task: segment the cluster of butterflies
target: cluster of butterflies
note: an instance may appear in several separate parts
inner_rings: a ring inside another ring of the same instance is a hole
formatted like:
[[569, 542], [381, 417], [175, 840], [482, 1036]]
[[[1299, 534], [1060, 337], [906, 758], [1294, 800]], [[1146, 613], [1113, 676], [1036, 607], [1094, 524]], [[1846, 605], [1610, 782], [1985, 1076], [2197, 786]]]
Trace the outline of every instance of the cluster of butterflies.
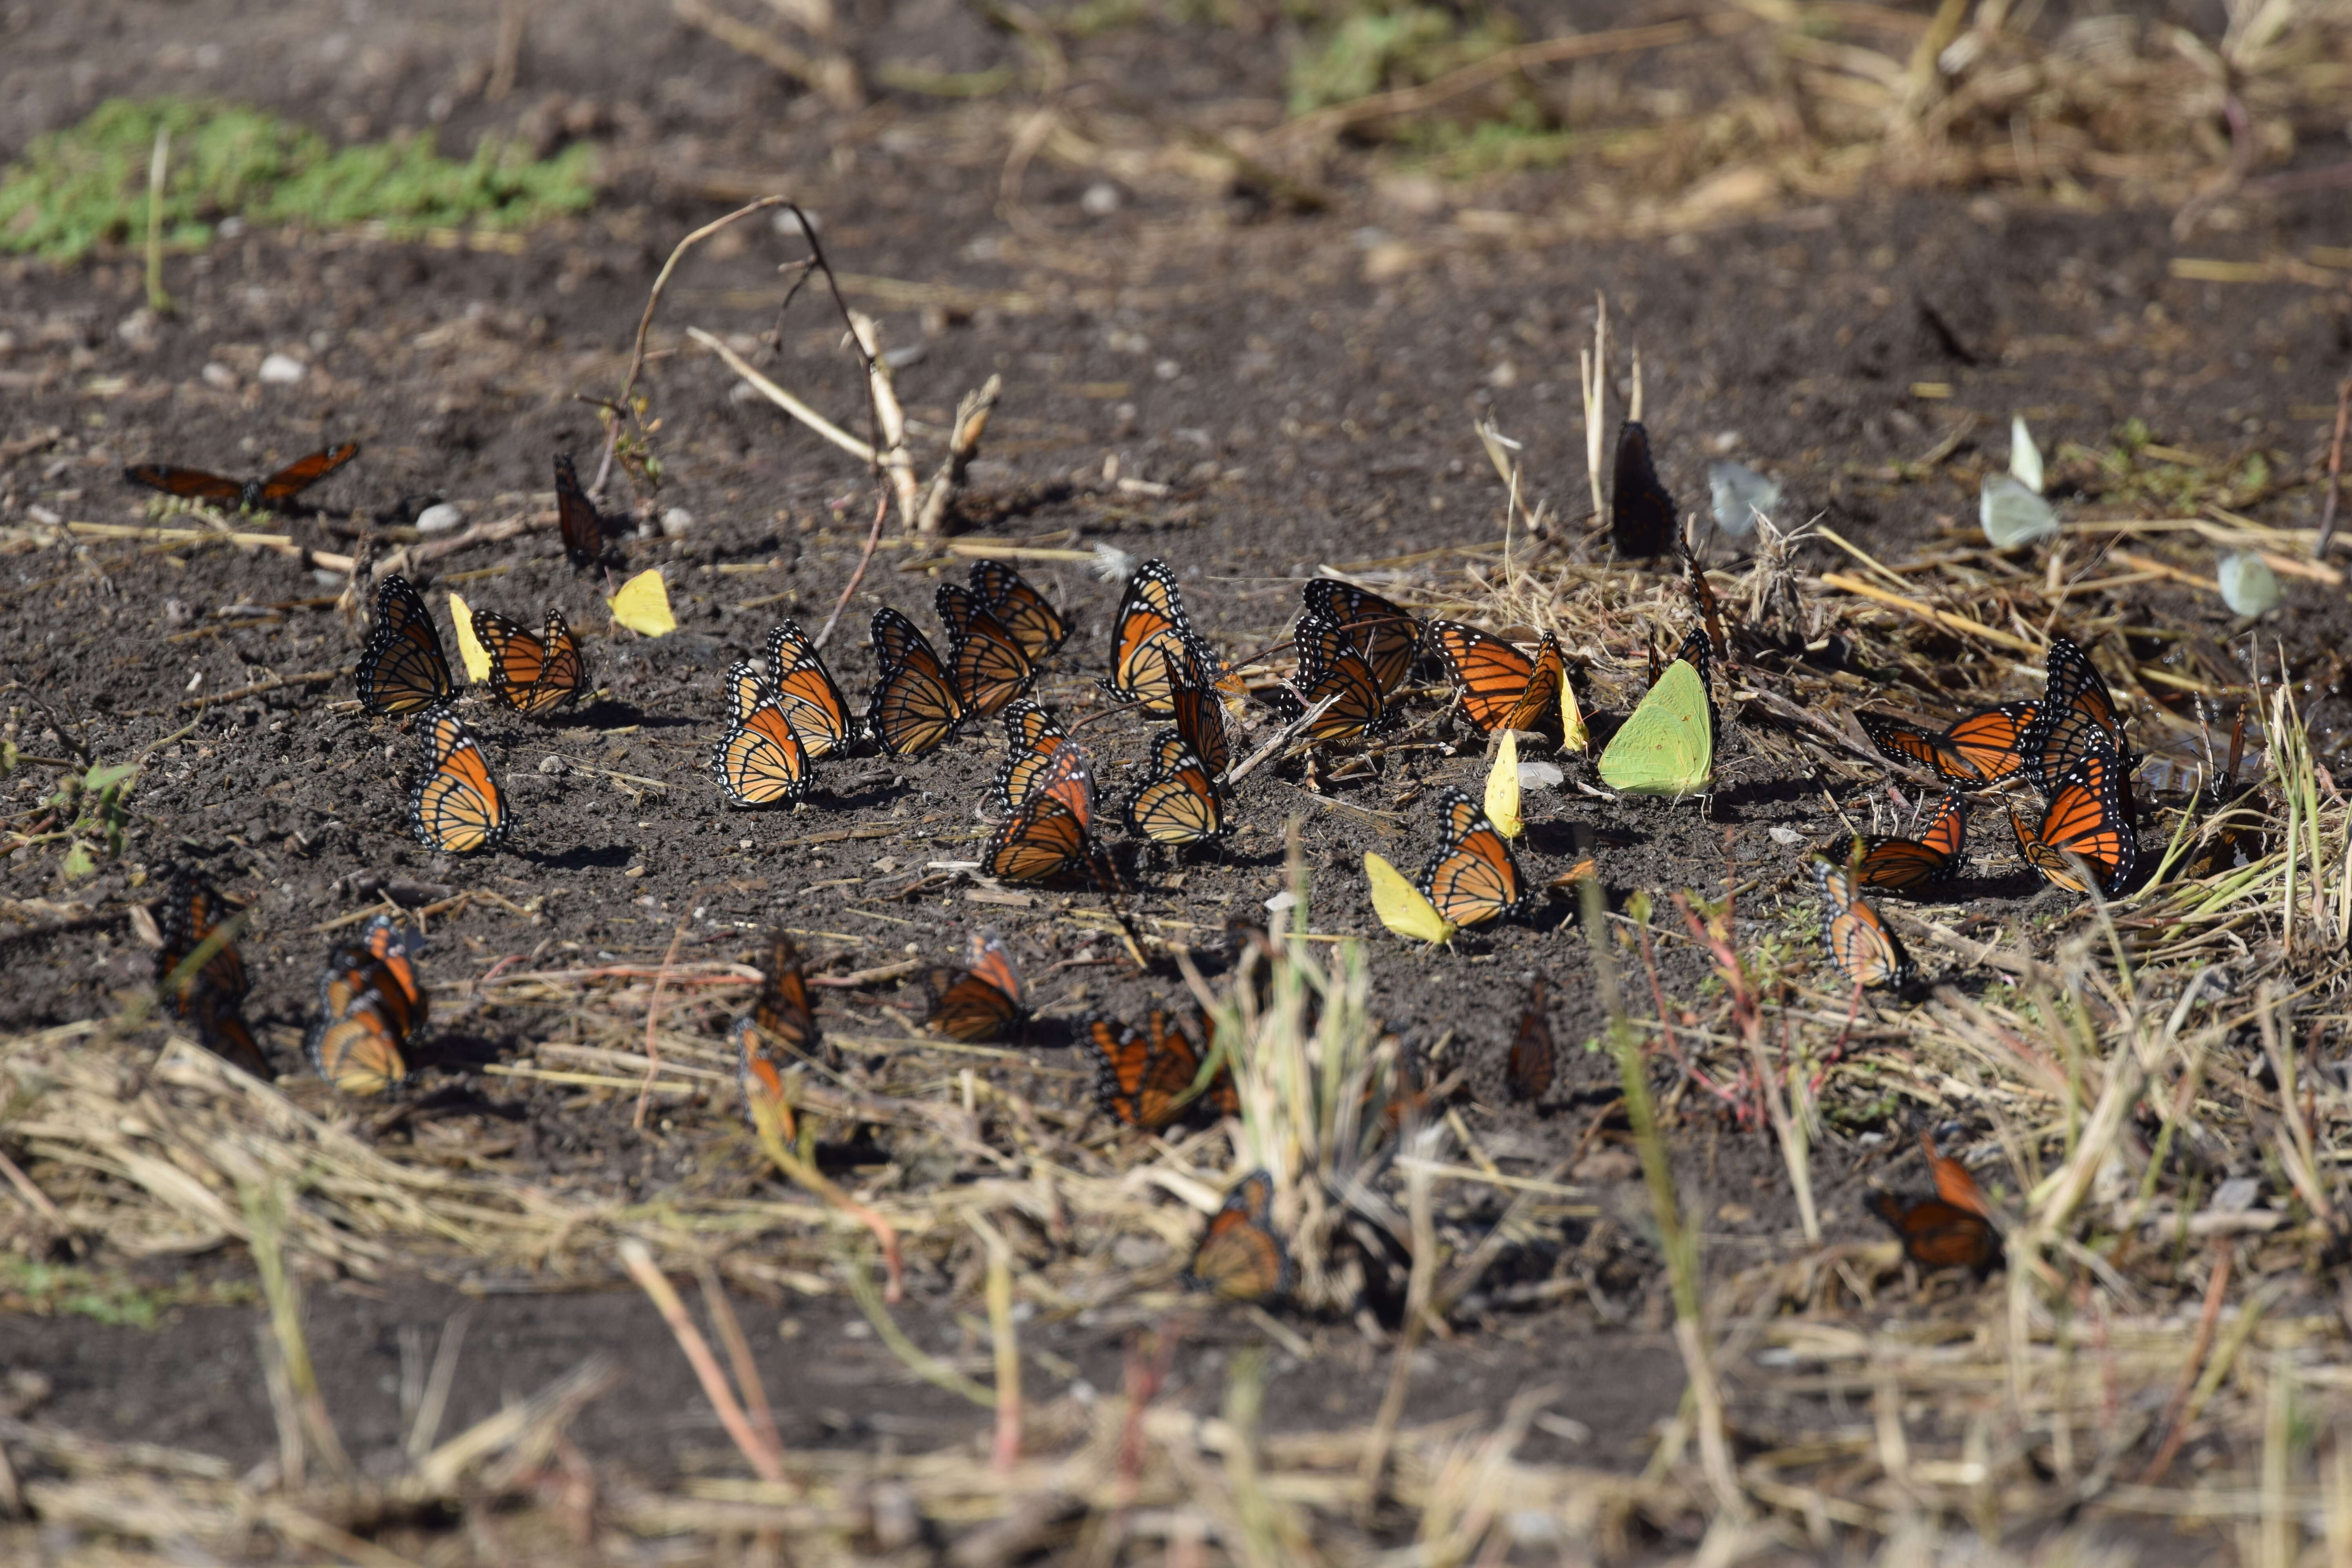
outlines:
[[[362, 926], [356, 940], [334, 948], [319, 983], [319, 1008], [306, 1034], [304, 1049], [318, 1074], [344, 1094], [371, 1095], [384, 1092], [407, 1079], [406, 1050], [424, 1025], [429, 1005], [412, 959], [415, 944], [387, 914], [378, 913]], [[182, 866], [169, 870], [156, 916], [162, 940], [154, 967], [159, 1000], [170, 1012], [191, 1025], [201, 1045], [266, 1081], [273, 1073], [241, 1012], [249, 981], [235, 939], [243, 917], [230, 913], [220, 895], [199, 872]]]
[[2137, 812], [2129, 780], [2137, 762], [2109, 689], [2084, 648], [2063, 637], [2053, 640], [2045, 665], [2045, 693], [2040, 700], [2007, 703], [1968, 715], [1944, 731], [1924, 731], [1872, 711], [1856, 714], [1864, 732], [1885, 756], [1936, 774], [1947, 787], [1925, 826], [1915, 838], [1858, 835], [1816, 858], [1813, 868], [1831, 912], [1826, 935], [1831, 957], [1856, 984], [1904, 987], [1916, 979], [1916, 968], [1902, 944], [1862, 895], [1866, 889], [1906, 890], [1949, 879], [1963, 863], [1969, 793], [2021, 779], [2043, 795], [2045, 805], [2034, 827], [2013, 809], [2008, 815], [2021, 858], [2048, 882], [2072, 891], [2114, 894], [2126, 886], [2137, 868]]
[[[1142, 1131], [1160, 1131], [1192, 1115], [1236, 1115], [1239, 1108], [1229, 1070], [1220, 1060], [1213, 1072], [1205, 1018], [1197, 1039], [1165, 1010], [1154, 1010], [1141, 1031], [1097, 1016], [1084, 1021], [1081, 1037], [1096, 1063], [1097, 1102], [1117, 1121]], [[799, 1062], [837, 1063], [837, 1054], [824, 1038], [812, 1004], [802, 957], [788, 934], [771, 931], [760, 967], [761, 978], [752, 1006], [731, 1026], [741, 1088], [756, 1125], [760, 1107], [769, 1110], [790, 1139], [795, 1130], [786, 1079]], [[1237, 1182], [1207, 1228], [1187, 1274], [1192, 1285], [1231, 1300], [1255, 1300], [1278, 1294], [1287, 1287], [1290, 1261], [1271, 1224], [1271, 1180], [1255, 1172]], [[931, 972], [927, 1025], [944, 1037], [963, 1041], [998, 1038], [1027, 1016], [1022, 978], [1005, 942], [992, 931], [971, 934], [964, 969]]]

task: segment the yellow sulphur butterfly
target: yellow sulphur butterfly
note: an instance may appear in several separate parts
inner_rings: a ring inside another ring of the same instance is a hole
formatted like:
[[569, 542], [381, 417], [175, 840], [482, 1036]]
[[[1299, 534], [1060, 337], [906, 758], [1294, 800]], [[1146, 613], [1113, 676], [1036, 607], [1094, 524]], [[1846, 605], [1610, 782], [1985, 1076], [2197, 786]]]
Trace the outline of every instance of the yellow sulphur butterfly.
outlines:
[[471, 610], [460, 595], [453, 591], [448, 595], [461, 660], [469, 681], [478, 684], [488, 680], [491, 668], [491, 658], [474, 633]]
[[661, 571], [657, 567], [640, 574], [623, 584], [609, 602], [614, 623], [649, 637], [659, 637], [675, 630], [677, 624], [672, 614]]
[[1520, 811], [1520, 783], [1516, 732], [1506, 729], [1486, 781], [1484, 804], [1486, 817], [1505, 838], [1516, 838], [1521, 835], [1524, 826]]
[[1560, 694], [1560, 706], [1563, 737], [1562, 751], [1580, 752], [1590, 750], [1591, 738], [1570, 682], [1563, 672]]
[[1369, 851], [1364, 855], [1364, 866], [1376, 914], [1392, 933], [1428, 943], [1449, 942], [1459, 928], [1440, 914], [1431, 901], [1384, 858]]
[[1598, 767], [1604, 783], [1623, 793], [1664, 795], [1677, 800], [1704, 791], [1712, 780], [1713, 745], [1710, 708], [1703, 676], [1687, 659], [1673, 661], [1604, 750]]

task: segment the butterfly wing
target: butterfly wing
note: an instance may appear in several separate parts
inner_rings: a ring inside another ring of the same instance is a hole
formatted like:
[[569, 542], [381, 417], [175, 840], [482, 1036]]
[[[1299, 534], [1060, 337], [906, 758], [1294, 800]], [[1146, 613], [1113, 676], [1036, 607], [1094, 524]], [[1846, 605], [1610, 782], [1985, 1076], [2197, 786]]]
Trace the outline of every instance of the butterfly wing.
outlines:
[[1186, 620], [1174, 574], [1160, 561], [1147, 561], [1128, 582], [1115, 623], [1112, 668], [1105, 688], [1120, 700], [1142, 704], [1148, 711], [1160, 715], [1171, 711], [1172, 685], [1184, 673], [1195, 639]]
[[2063, 636], [2053, 640], [2046, 661], [2047, 689], [2037, 717], [2021, 740], [2026, 776], [2046, 795], [2054, 795], [2060, 777], [2077, 762], [2102, 749], [2121, 760], [2130, 757], [2122, 721], [2105, 681], [2083, 647]]
[[1817, 859], [1813, 868], [1830, 912], [1823, 937], [1830, 958], [1841, 972], [1859, 985], [1907, 986], [1916, 974], [1897, 936], [1860, 896], [1856, 879], [1847, 868]]
[[389, 716], [420, 710], [453, 697], [457, 687], [427, 605], [416, 590], [402, 576], [387, 575], [376, 592], [373, 629], [357, 666], [357, 688], [360, 700], [370, 711]]
[[1179, 733], [1171, 730], [1156, 736], [1152, 770], [1127, 804], [1125, 820], [1131, 832], [1155, 842], [1181, 846], [1213, 839], [1227, 830], [1223, 797], [1204, 764]]
[[1532, 982], [1528, 1001], [1506, 1061], [1505, 1084], [1513, 1098], [1532, 1101], [1541, 1100], [1554, 1081], [1556, 1064], [1555, 1047], [1548, 1014], [1548, 984], [1540, 973]]
[[194, 1025], [199, 1043], [214, 1053], [267, 1083], [274, 1077], [268, 1061], [235, 1001], [216, 994], [209, 986], [198, 986], [186, 1014]]
[[1301, 616], [1294, 637], [1299, 658], [1297, 682], [1308, 708], [1328, 698], [1332, 703], [1306, 731], [1310, 739], [1326, 742], [1359, 740], [1383, 723], [1385, 703], [1372, 668], [1359, 649], [1338, 626], [1310, 613]]
[[1611, 539], [1620, 558], [1650, 559], [1666, 552], [1679, 538], [1678, 511], [1656, 473], [1646, 428], [1640, 421], [1627, 420], [1622, 425], [1615, 453], [1611, 512]]
[[1423, 870], [1418, 888], [1440, 918], [1457, 927], [1470, 926], [1517, 914], [1528, 905], [1528, 890], [1507, 845], [1477, 800], [1459, 789], [1448, 788], [1440, 796], [1446, 826], [1440, 847]]
[[1542, 637], [1524, 690], [1495, 727], [1506, 730], [1538, 731], [1545, 729], [1551, 717], [1559, 710], [1558, 702], [1566, 679], [1564, 658], [1556, 637], [1549, 632]]
[[730, 726], [741, 724], [761, 704], [775, 701], [774, 690], [753, 660], [737, 660], [727, 671], [725, 680], [729, 709], [728, 721]]
[[[197, 872], [183, 868], [173, 870], [158, 912], [163, 944], [157, 953], [155, 977], [160, 987], [227, 916], [219, 894]], [[249, 982], [240, 955], [234, 942], [223, 942], [201, 966], [182, 980], [173, 995], [166, 999], [181, 1016], [187, 1016], [198, 993], [205, 990], [233, 1005], [247, 994]]]
[[950, 674], [956, 691], [971, 713], [982, 716], [994, 713], [1025, 692], [1035, 678], [1037, 668], [1020, 642], [972, 594], [951, 584], [941, 584], [935, 597], [941, 621], [950, 628]]
[[1602, 752], [1598, 768], [1604, 782], [1623, 793], [1665, 795], [1677, 800], [1704, 790], [1712, 780], [1712, 710], [1702, 673], [1689, 659], [1678, 658], [1667, 668]]
[[1363, 863], [1374, 910], [1383, 925], [1394, 934], [1427, 943], [1448, 942], [1457, 933], [1458, 926], [1446, 919], [1420, 889], [1382, 856], [1367, 851]]
[[725, 799], [734, 806], [750, 808], [797, 802], [804, 795], [811, 779], [810, 760], [803, 742], [779, 706], [770, 700], [760, 704], [721, 737], [708, 764]]
[[207, 471], [169, 465], [135, 465], [122, 469], [125, 479], [178, 498], [229, 504], [241, 502], [246, 488], [241, 482]]
[[1008, 755], [996, 774], [991, 792], [998, 810], [1008, 813], [1017, 810], [1026, 798], [1033, 784], [1052, 756], [1067, 737], [1050, 713], [1025, 699], [1009, 705], [1003, 711]]
[[502, 794], [478, 743], [457, 716], [446, 704], [425, 711], [420, 722], [426, 765], [415, 783], [410, 802], [410, 824], [417, 839], [444, 852], [466, 853], [502, 844], [509, 831]]
[[1176, 1061], [1143, 1031], [1097, 1016], [1084, 1022], [1081, 1039], [1096, 1061], [1097, 1102], [1116, 1120], [1145, 1131], [1157, 1131], [1172, 1123], [1183, 1111], [1178, 1099], [1189, 1087], [1197, 1072], [1197, 1060]]
[[1381, 595], [1338, 579], [1318, 578], [1306, 583], [1301, 591], [1306, 611], [1337, 626], [1363, 657], [1384, 700], [1405, 681], [1419, 651], [1423, 628], [1416, 617]]
[[1222, 777], [1231, 765], [1230, 740], [1223, 704], [1209, 686], [1188, 676], [1173, 684], [1171, 697], [1176, 730], [1211, 774]]
[[887, 605], [874, 613], [872, 637], [880, 679], [869, 704], [866, 724], [892, 756], [918, 757], [936, 749], [957, 731], [968, 710], [931, 644], [906, 616]]
[[1086, 859], [1089, 843], [1085, 822], [1063, 800], [1042, 787], [1043, 780], [1018, 809], [997, 826], [983, 849], [982, 867], [987, 876], [1012, 882], [1042, 880], [1065, 872]]
[[1983, 1215], [1938, 1198], [1906, 1200], [1890, 1193], [1874, 1193], [1869, 1198], [1870, 1208], [1894, 1229], [1910, 1259], [1924, 1268], [1966, 1267], [1983, 1274], [2000, 1258], [2000, 1236]]
[[1535, 671], [1534, 660], [1504, 640], [1457, 622], [1432, 621], [1427, 630], [1457, 687], [1462, 703], [1471, 723], [1482, 732], [1491, 731], [1517, 708]]
[[607, 552], [604, 521], [580, 483], [569, 453], [556, 453], [553, 459], [554, 483], [560, 533], [569, 560], [576, 569], [594, 565]]
[[1246, 1177], [1233, 1189], [1208, 1225], [1188, 1270], [1188, 1282], [1223, 1300], [1251, 1303], [1278, 1296], [1289, 1288], [1290, 1263], [1286, 1250], [1272, 1227], [1271, 1208], [1272, 1178], [1262, 1170]]
[[979, 560], [971, 566], [969, 579], [971, 590], [985, 606], [1003, 624], [1033, 660], [1041, 660], [1060, 647], [1069, 634], [1068, 625], [1050, 602], [1008, 564], [994, 560]]
[[796, 623], [787, 618], [772, 631], [767, 644], [768, 680], [777, 702], [814, 760], [847, 749], [854, 737], [855, 722], [847, 703], [814, 643]]
[[761, 963], [761, 982], [750, 1011], [737, 1021], [732, 1031], [739, 1049], [739, 1075], [748, 1097], [763, 1096], [771, 1105], [784, 1106], [783, 1071], [793, 1060], [822, 1058], [826, 1052], [810, 1000], [802, 955], [787, 933], [772, 929]]
[[539, 637], [497, 612], [478, 608], [473, 613], [474, 636], [488, 654], [491, 663], [488, 684], [499, 700], [512, 710], [527, 714], [533, 712], [534, 692], [549, 663], [547, 647]]
[[1999, 784], [2018, 773], [2028, 763], [2022, 740], [2036, 719], [2042, 706], [2029, 701], [2002, 705], [1967, 715], [1942, 735], [1942, 751], [1961, 762], [1968, 776], [1955, 778], [1947, 773], [1947, 782], [1965, 787]]
[[2122, 782], [2122, 767], [2112, 753], [2096, 750], [2077, 760], [2056, 781], [2051, 802], [2037, 833], [2029, 835], [2012, 813], [2013, 828], [2028, 861], [2051, 882], [2074, 891], [2086, 890], [2066, 855], [2074, 855], [2089, 867], [2104, 892], [2113, 894], [2127, 883], [2137, 868], [2137, 842]]
[[261, 505], [276, 507], [292, 499], [356, 457], [361, 449], [358, 443], [353, 442], [312, 453], [259, 480], [255, 488], [256, 499]]
[[[538, 716], [579, 698], [589, 689], [589, 675], [583, 650], [560, 610], [551, 607], [546, 610], [541, 644], [544, 655], [540, 675], [530, 689], [530, 706], [524, 710], [529, 716]], [[493, 680], [497, 674], [494, 656]]]
[[997, 1038], [1024, 1014], [1022, 981], [1008, 948], [994, 932], [979, 931], [970, 937], [966, 970], [938, 993], [925, 1023], [945, 1037], [969, 1042]]

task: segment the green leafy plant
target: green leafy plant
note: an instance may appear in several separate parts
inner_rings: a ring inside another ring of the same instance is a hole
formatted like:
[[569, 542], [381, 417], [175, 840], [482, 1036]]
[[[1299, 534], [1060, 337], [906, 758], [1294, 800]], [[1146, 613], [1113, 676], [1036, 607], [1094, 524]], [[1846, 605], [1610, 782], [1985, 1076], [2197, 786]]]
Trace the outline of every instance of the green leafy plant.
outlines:
[[500, 229], [523, 228], [590, 205], [593, 196], [591, 149], [576, 144], [546, 160], [533, 160], [510, 144], [485, 135], [467, 161], [442, 158], [430, 132], [335, 149], [320, 134], [265, 111], [214, 100], [109, 100], [74, 128], [37, 138], [0, 179], [0, 248], [71, 261], [100, 245], [126, 243], [146, 230], [149, 163], [159, 132], [170, 132], [170, 158], [157, 216], [163, 245], [186, 250], [208, 245], [223, 219], [336, 226], [380, 220], [397, 235], [468, 224]]
[[95, 854], [100, 847], [110, 856], [121, 854], [129, 820], [126, 798], [139, 770], [136, 763], [92, 764], [82, 776], [68, 776], [44, 805], [55, 811], [60, 819], [70, 818], [69, 825], [55, 836], [66, 838], [69, 845], [62, 868], [68, 879], [78, 879], [90, 875], [96, 868]]

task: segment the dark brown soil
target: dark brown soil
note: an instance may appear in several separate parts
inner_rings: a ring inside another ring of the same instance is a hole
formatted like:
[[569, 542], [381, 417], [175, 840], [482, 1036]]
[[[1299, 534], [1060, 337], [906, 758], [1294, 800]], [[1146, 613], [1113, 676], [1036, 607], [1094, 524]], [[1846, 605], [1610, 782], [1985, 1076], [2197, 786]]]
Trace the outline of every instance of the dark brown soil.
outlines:
[[[1198, 622], [1234, 656], [1280, 641], [1307, 574], [1493, 538], [1502, 497], [1469, 424], [1496, 417], [1556, 510], [1584, 511], [1575, 368], [1597, 291], [1642, 357], [1665, 480], [1687, 509], [1705, 507], [1707, 455], [1731, 448], [1785, 479], [1794, 510], [1894, 561], [1972, 525], [1975, 479], [2021, 410], [2045, 441], [2100, 445], [2131, 417], [2172, 447], [2307, 465], [2352, 354], [2343, 289], [2178, 280], [2164, 212], [2075, 212], [2008, 196], [1895, 195], [1666, 241], [1516, 245], [1364, 190], [1303, 215], [1237, 190], [1181, 204], [1155, 186], [1097, 218], [1079, 205], [1096, 175], [1039, 162], [1016, 229], [995, 208], [1003, 142], [978, 111], [887, 96], [854, 121], [829, 116], [700, 35], [620, 6], [538, 5], [517, 97], [479, 100], [497, 8], [415, 5], [349, 29], [340, 5], [57, 7], [14, 24], [0, 77], [0, 153], [117, 94], [185, 89], [194, 49], [229, 43], [201, 82], [351, 137], [425, 123], [448, 91], [447, 148], [567, 97], [609, 160], [600, 206], [508, 256], [332, 237], [254, 236], [171, 264], [177, 316], [149, 321], [133, 258], [5, 266], [0, 299], [0, 523], [143, 520], [120, 467], [151, 459], [256, 473], [334, 440], [365, 445], [290, 532], [327, 551], [436, 496], [488, 520], [546, 490], [551, 452], [597, 449], [592, 395], [615, 390], [650, 279], [677, 237], [751, 193], [783, 190], [818, 214], [831, 258], [885, 322], [911, 414], [933, 427], [991, 371], [1007, 384], [967, 506], [969, 531], [1167, 559]], [[254, 906], [249, 1015], [289, 1076], [330, 938], [313, 930], [392, 885], [499, 894], [432, 927], [425, 979], [446, 987], [505, 958], [658, 959], [682, 924], [688, 956], [738, 956], [772, 921], [850, 967], [954, 955], [975, 923], [1003, 930], [1029, 973], [1117, 948], [1055, 915], [1099, 898], [1049, 893], [1030, 908], [887, 894], [927, 860], [969, 858], [998, 747], [991, 726], [920, 762], [836, 761], [796, 815], [729, 813], [700, 770], [722, 710], [719, 673], [788, 612], [814, 629], [847, 582], [873, 502], [867, 479], [678, 334], [767, 332], [792, 245], [761, 226], [698, 254], [669, 293], [649, 377], [665, 471], [658, 498], [614, 486], [656, 535], [625, 542], [631, 567], [666, 567], [680, 630], [658, 642], [609, 635], [598, 594], [541, 531], [436, 561], [425, 584], [532, 622], [551, 604], [586, 631], [604, 698], [545, 727], [468, 709], [510, 795], [512, 846], [470, 861], [423, 850], [405, 829], [408, 739], [352, 709], [348, 679], [190, 711], [191, 698], [352, 661], [355, 632], [328, 606], [341, 588], [278, 554], [92, 541], [0, 560], [0, 663], [13, 739], [32, 758], [127, 759], [161, 738], [123, 857], [69, 884], [53, 850], [0, 860], [9, 1030], [111, 1013], [152, 964], [120, 912], [159, 866], [187, 859]], [[1466, 1076], [1461, 1110], [1490, 1156], [1533, 1174], [1577, 1146], [1612, 1086], [1583, 941], [1563, 904], [1428, 956], [1378, 936], [1357, 867], [1367, 847], [1414, 867], [1433, 841], [1427, 802], [1390, 809], [1401, 792], [1483, 774], [1477, 747], [1391, 756], [1380, 781], [1308, 793], [1297, 768], [1263, 770], [1240, 793], [1241, 831], [1215, 855], [1135, 862], [1142, 916], [1192, 923], [1204, 947], [1280, 888], [1285, 822], [1299, 822], [1317, 931], [1367, 933], [1384, 1015]], [[0, 1326], [0, 1361], [47, 1370], [65, 1424], [258, 1459], [273, 1442], [246, 1309], [188, 1308], [156, 1333], [16, 1318]], [[1595, 828], [1609, 888], [1721, 891], [1731, 856], [1753, 935], [1774, 931], [1807, 847], [1834, 828], [1811, 781], [1776, 776], [1732, 734], [1724, 787], [1706, 807], [1543, 797], [1523, 862], [1548, 880]], [[452, 1429], [604, 1349], [628, 1378], [579, 1428], [585, 1448], [654, 1469], [728, 1464], [707, 1408], [679, 1403], [677, 1351], [635, 1293], [480, 1298]], [[1614, 1321], [1582, 1300], [1436, 1347], [1412, 1418], [1495, 1407], [1540, 1378], [1569, 1384], [1587, 1462], [1634, 1465], [1681, 1391], [1656, 1280], [1637, 1241], [1640, 1274]], [[476, 1069], [524, 1053], [558, 1018], [457, 1003], [438, 1010], [422, 1089], [462, 1088], [536, 1124], [529, 1155], [642, 1196], [678, 1181], [702, 1142], [738, 1136], [728, 1100], [678, 1108], [658, 1135], [630, 1131], [631, 1097], [534, 1097]], [[835, 1300], [750, 1310], [793, 1442], [948, 1442], [979, 1428], [973, 1411], [903, 1376]], [[397, 1444], [398, 1326], [437, 1324], [464, 1302], [440, 1285], [392, 1281], [315, 1290], [311, 1322], [331, 1402], [355, 1452]], [[1271, 51], [1142, 30], [1107, 36], [1082, 57], [1097, 89], [1180, 124], [1232, 103], [1266, 117], [1281, 89]], [[1793, 1215], [1769, 1139], [1697, 1120], [1678, 1146], [1719, 1268], [1766, 1258]], [[1298, 1424], [1366, 1419], [1387, 1365], [1346, 1323], [1300, 1323], [1322, 1353], [1275, 1370], [1267, 1409]], [[1118, 584], [1052, 566], [1030, 573], [1079, 627], [1042, 689], [1070, 715], [1094, 711]], [[1135, 1016], [1181, 982], [1106, 963], [1048, 979], [1033, 1059], [1071, 1066], [1059, 1020], [1095, 1006]], [[1502, 1097], [1498, 1065], [1535, 971], [1549, 976], [1568, 1079], [1539, 1111]], [[835, 322], [804, 298], [761, 365], [824, 408], [858, 406]], [[932, 577], [882, 552], [827, 651], [855, 700], [870, 681], [864, 623], [884, 603], [929, 624]], [[892, 46], [945, 70], [984, 69], [1014, 47], [959, 11], [907, 6]], [[2278, 204], [2205, 251], [2249, 258], [2347, 240], [2326, 195]], [[1837, 1135], [1819, 1154], [1831, 1235], [1874, 1238], [1857, 1188], [1889, 1145]], [[1098, 1389], [1117, 1386], [1123, 1328], [1061, 1323], [1038, 1341]], [[2344, 618], [2332, 595], [2297, 583], [2276, 628], [2290, 650], [2324, 647]], [[1927, 449], [1963, 411], [1981, 421], [1953, 467], [1919, 484], [1875, 477]], [[1206, 1331], [1178, 1374], [1205, 1404], [1240, 1321]], [[1631, 1164], [1588, 1171], [1605, 1211], [1646, 1235]], [[1115, 794], [1142, 758], [1142, 724], [1092, 727]], [[63, 770], [32, 760], [0, 787], [18, 821]], [[2023, 889], [1997, 849], [1967, 891], [2008, 910]], [[922, 1343], [954, 1344], [958, 1300], [909, 1309]], [[860, 1034], [916, 990], [825, 1005]], [[1668, 995], [1696, 996], [1705, 966], [1681, 946], [1661, 955]], [[640, 799], [554, 758], [666, 781]], [[2316, 496], [2295, 490], [2262, 521], [2309, 527]], [[296, 387], [254, 379], [272, 352], [311, 367]], [[896, 837], [807, 844], [834, 827], [888, 823]], [[2219, 604], [2180, 598], [2163, 613], [2229, 626]], [[1478, 197], [1542, 207], [1539, 178]]]

